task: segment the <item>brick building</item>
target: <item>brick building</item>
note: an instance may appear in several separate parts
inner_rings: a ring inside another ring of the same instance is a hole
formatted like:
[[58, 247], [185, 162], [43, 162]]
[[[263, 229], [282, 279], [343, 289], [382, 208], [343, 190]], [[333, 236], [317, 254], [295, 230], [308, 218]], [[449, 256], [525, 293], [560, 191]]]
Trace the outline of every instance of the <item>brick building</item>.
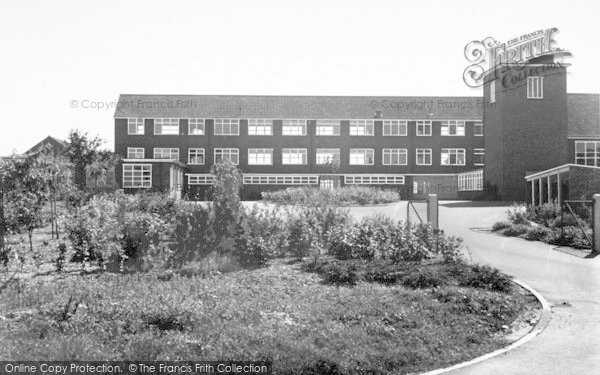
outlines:
[[174, 195], [203, 200], [212, 182], [211, 165], [226, 160], [232, 160], [243, 171], [244, 199], [255, 199], [263, 191], [301, 185], [328, 187], [351, 185], [374, 186], [398, 190], [404, 199], [418, 199], [435, 192], [443, 199], [479, 199], [527, 200], [533, 191], [524, 176], [568, 163], [591, 165], [587, 155], [582, 158], [578, 150], [589, 142], [598, 147], [598, 157], [593, 159], [593, 167], [600, 166], [599, 95], [566, 94], [566, 67], [533, 60], [527, 67], [498, 69], [485, 85], [483, 97], [368, 97], [310, 96], [210, 96], [188, 95], [121, 95], [115, 115], [115, 152], [124, 159], [116, 171], [117, 181], [126, 191], [151, 190], [170, 190]]

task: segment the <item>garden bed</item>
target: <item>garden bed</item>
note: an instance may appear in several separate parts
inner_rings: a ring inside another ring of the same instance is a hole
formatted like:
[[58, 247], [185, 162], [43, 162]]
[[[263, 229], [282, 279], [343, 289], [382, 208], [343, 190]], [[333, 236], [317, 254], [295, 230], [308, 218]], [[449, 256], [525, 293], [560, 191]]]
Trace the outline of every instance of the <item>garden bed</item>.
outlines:
[[366, 187], [344, 187], [332, 189], [324, 189], [309, 187], [301, 187], [299, 188], [289, 188], [282, 190], [261, 193], [262, 200], [279, 204], [306, 205], [311, 205], [320, 206], [324, 205], [335, 206], [358, 206], [394, 203], [400, 201], [400, 194], [396, 191], [384, 189], [377, 189]]

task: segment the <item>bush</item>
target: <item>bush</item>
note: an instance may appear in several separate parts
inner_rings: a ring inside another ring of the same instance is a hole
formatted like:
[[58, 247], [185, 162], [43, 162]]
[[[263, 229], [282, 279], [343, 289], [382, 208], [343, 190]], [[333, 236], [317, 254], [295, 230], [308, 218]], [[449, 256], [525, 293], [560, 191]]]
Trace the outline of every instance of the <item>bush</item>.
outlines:
[[302, 187], [298, 188], [289, 188], [282, 190], [261, 193], [262, 200], [283, 204], [318, 206], [325, 206], [332, 205], [336, 206], [353, 205], [380, 204], [396, 202], [400, 200], [400, 195], [397, 191], [389, 190], [376, 189], [364, 187], [345, 187], [333, 189], [324, 189], [309, 187]]
[[503, 230], [502, 234], [506, 236], [516, 237], [525, 234], [531, 227], [527, 225], [523, 224], [514, 224]]
[[422, 289], [427, 288], [438, 287], [446, 284], [447, 282], [444, 277], [444, 276], [429, 269], [424, 268], [422, 269], [417, 269], [416, 272], [412, 272], [408, 275], [402, 278], [402, 284], [411, 288], [416, 289]]
[[501, 273], [497, 269], [486, 266], [475, 265], [473, 266], [461, 267], [459, 271], [455, 273], [459, 281], [459, 285], [472, 287], [506, 293], [512, 292], [512, 283], [510, 277]]
[[529, 227], [525, 233], [521, 235], [524, 239], [532, 241], [541, 241], [546, 242], [546, 240], [553, 237], [553, 230], [541, 225]]
[[504, 229], [508, 228], [511, 226], [511, 222], [507, 221], [500, 221], [502, 222], [497, 222], [492, 225], [492, 231], [500, 231]]

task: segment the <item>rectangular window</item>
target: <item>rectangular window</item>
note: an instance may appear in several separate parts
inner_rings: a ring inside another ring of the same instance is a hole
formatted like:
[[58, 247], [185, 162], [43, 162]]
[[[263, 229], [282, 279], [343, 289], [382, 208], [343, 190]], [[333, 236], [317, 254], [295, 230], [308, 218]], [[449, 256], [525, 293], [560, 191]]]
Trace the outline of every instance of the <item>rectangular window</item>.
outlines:
[[321, 136], [340, 136], [340, 120], [317, 120], [316, 135]]
[[476, 171], [467, 172], [458, 174], [458, 191], [483, 191], [483, 170], [478, 170]]
[[248, 119], [248, 135], [258, 135], [269, 136], [274, 134], [272, 130], [273, 126], [273, 121], [266, 119]]
[[306, 132], [307, 126], [306, 120], [292, 119], [287, 120], [283, 120], [282, 125], [282, 135], [287, 136], [304, 136], [308, 133]]
[[235, 136], [239, 135], [239, 119], [214, 119], [214, 135]]
[[154, 156], [153, 154], [154, 159], [160, 159], [179, 160], [179, 149], [177, 148], [154, 148]]
[[248, 151], [248, 165], [272, 165], [273, 157], [272, 159], [273, 149], [261, 148], [249, 148]]
[[212, 185], [214, 182], [214, 176], [210, 174], [188, 174], [188, 185]]
[[318, 184], [319, 177], [316, 175], [285, 175], [263, 174], [265, 175], [257, 174], [243, 174], [243, 184], [264, 185], [314, 185]]
[[575, 163], [581, 165], [596, 166], [600, 166], [600, 141], [575, 141]]
[[475, 148], [473, 152], [473, 164], [477, 166], [482, 166], [484, 165], [485, 155], [485, 149], [481, 148]]
[[143, 148], [136, 148], [128, 147], [127, 150], [127, 158], [130, 159], [144, 159], [145, 157], [145, 149]]
[[299, 148], [284, 148], [282, 151], [282, 165], [307, 165], [307, 149]]
[[334, 163], [340, 163], [340, 149], [316, 149], [316, 164], [319, 165]]
[[443, 148], [441, 151], [441, 160], [440, 164], [443, 166], [465, 165], [465, 149]]
[[382, 159], [382, 165], [407, 165], [407, 149], [401, 149], [397, 148], [393, 149], [385, 148], [382, 151], [383, 154]]
[[193, 165], [204, 165], [205, 163], [205, 149], [203, 148], [192, 148], [188, 149], [188, 164]]
[[543, 99], [543, 77], [528, 77], [527, 80], [527, 98], [530, 99]]
[[432, 134], [432, 122], [423, 120], [424, 121], [417, 121], [416, 124], [416, 135], [419, 136], [431, 136]]
[[484, 135], [483, 130], [483, 122], [479, 121], [474, 123], [474, 136], [482, 136]]
[[374, 136], [374, 120], [350, 120], [350, 136]]
[[432, 163], [432, 150], [430, 149], [425, 149], [417, 148], [416, 151], [416, 165], [427, 166], [431, 165]]
[[154, 121], [154, 135], [179, 135], [179, 119], [175, 118], [155, 118]]
[[152, 188], [152, 164], [123, 164], [123, 188]]
[[193, 119], [189, 119], [188, 128], [188, 134], [191, 135], [205, 135], [205, 120], [203, 119], [191, 118]]
[[446, 121], [442, 121], [441, 126], [441, 136], [465, 136], [465, 121], [457, 120], [448, 120]]
[[344, 183], [350, 185], [403, 185], [405, 182], [403, 175], [344, 175]]
[[239, 164], [239, 149], [235, 148], [214, 148], [214, 160], [215, 164], [221, 164], [229, 160], [232, 164], [237, 165]]
[[349, 165], [374, 165], [374, 149], [350, 149], [350, 158]]
[[383, 120], [383, 136], [407, 136], [407, 121], [403, 120]]
[[128, 118], [127, 120], [128, 132], [129, 135], [144, 135], [145, 131], [144, 120], [143, 118]]

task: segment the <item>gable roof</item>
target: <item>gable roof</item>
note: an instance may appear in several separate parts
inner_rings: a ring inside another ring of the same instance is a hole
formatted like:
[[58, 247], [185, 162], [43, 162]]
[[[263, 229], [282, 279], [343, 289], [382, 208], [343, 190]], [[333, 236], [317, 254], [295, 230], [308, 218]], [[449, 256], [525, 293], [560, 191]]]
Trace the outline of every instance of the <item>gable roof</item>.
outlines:
[[600, 137], [600, 94], [567, 94], [568, 116], [568, 137]]
[[285, 119], [289, 118], [314, 119], [371, 119], [377, 117], [392, 119], [482, 119], [482, 97], [413, 97], [329, 96], [251, 96], [229, 95], [137, 95], [121, 94], [114, 116], [116, 118], [138, 117], [153, 118], [273, 118]]
[[66, 145], [65, 141], [59, 139], [51, 136], [48, 136], [39, 142], [24, 153], [26, 155], [33, 153], [37, 151], [42, 147], [46, 145], [50, 145], [54, 153], [61, 153], [64, 149]]

